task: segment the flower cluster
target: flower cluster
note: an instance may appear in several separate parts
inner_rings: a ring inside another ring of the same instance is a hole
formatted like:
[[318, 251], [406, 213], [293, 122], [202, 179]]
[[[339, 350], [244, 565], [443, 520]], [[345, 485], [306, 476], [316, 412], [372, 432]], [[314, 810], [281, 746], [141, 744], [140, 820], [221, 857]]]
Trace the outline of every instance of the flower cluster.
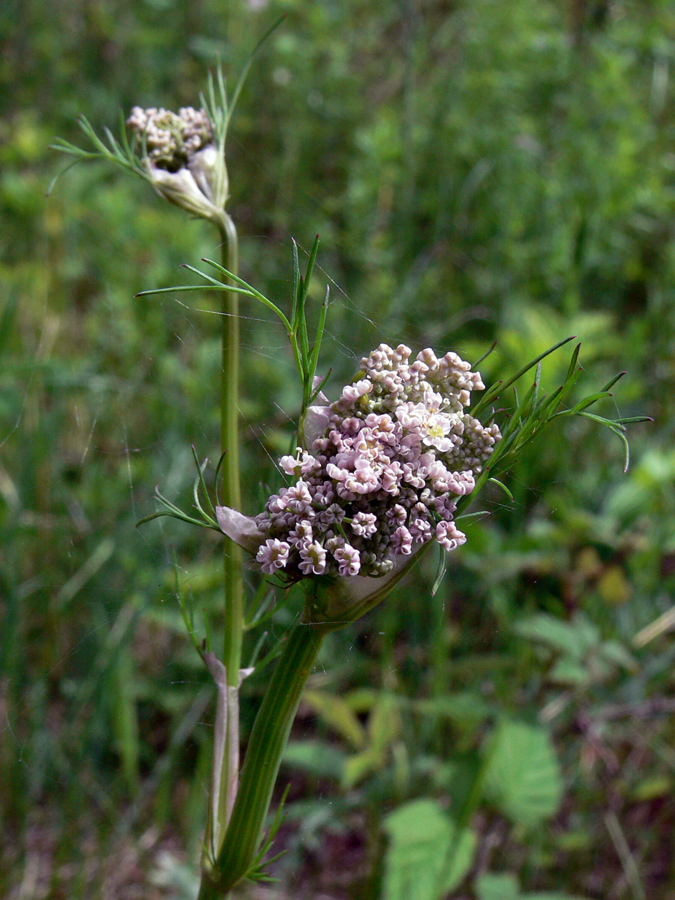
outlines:
[[181, 108], [178, 114], [164, 109], [146, 109], [136, 106], [127, 121], [128, 127], [142, 138], [143, 164], [151, 183], [160, 195], [194, 215], [211, 221], [222, 229], [224, 221], [224, 209], [228, 195], [228, 178], [224, 155], [224, 137], [216, 135], [213, 123], [204, 109], [196, 110], [191, 107]]
[[305, 427], [305, 443], [312, 446], [280, 459], [280, 466], [293, 482], [269, 499], [254, 525], [258, 538], [256, 559], [265, 573], [277, 573], [292, 581], [315, 575], [382, 577], [394, 569], [396, 558], [409, 557], [434, 537], [449, 552], [467, 540], [453, 520], [457, 498], [472, 491], [476, 477], [501, 435], [495, 423], [487, 427], [465, 412], [472, 391], [485, 388], [479, 374], [471, 371], [470, 365], [451, 352], [439, 359], [430, 348], [423, 351], [410, 363], [411, 350], [402, 344], [395, 349], [383, 344], [361, 362], [360, 371], [333, 405], [310, 408]]
[[131, 130], [144, 137], [148, 158], [157, 166], [171, 172], [175, 172], [187, 165], [193, 155], [209, 144], [213, 143], [213, 134], [211, 124], [205, 110], [196, 111], [193, 107], [181, 108], [178, 114], [162, 109], [151, 108], [146, 110], [136, 106], [132, 110], [127, 123]]

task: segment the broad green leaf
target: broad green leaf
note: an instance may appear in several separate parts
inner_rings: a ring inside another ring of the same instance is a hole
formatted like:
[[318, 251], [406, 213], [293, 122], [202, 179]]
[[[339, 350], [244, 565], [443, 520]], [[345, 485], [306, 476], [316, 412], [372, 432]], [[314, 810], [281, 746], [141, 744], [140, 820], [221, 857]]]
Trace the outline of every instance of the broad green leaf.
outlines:
[[480, 694], [465, 691], [447, 696], [442, 696], [418, 701], [413, 705], [414, 710], [425, 715], [436, 716], [450, 719], [455, 725], [461, 728], [475, 728], [491, 715], [491, 708]]
[[474, 890], [478, 900], [517, 900], [520, 895], [519, 883], [517, 877], [511, 873], [486, 873], [476, 878], [474, 885]]
[[477, 837], [474, 831], [468, 828], [463, 829], [458, 836], [454, 825], [451, 821], [453, 833], [453, 845], [443, 873], [441, 896], [445, 897], [448, 892], [452, 891], [461, 884], [472, 865], [477, 843]]
[[558, 892], [531, 892], [521, 893], [517, 877], [511, 873], [487, 873], [478, 877], [473, 885], [478, 900], [583, 900], [583, 898]]
[[522, 897], [518, 900], [584, 900], [586, 899], [578, 895], [570, 895], [565, 893], [555, 892], [531, 892], [522, 895]]
[[605, 659], [632, 672], [637, 672], [639, 668], [635, 659], [625, 646], [618, 641], [612, 640], [604, 641], [599, 650], [600, 655]]
[[386, 758], [384, 753], [372, 747], [367, 747], [366, 749], [347, 758], [345, 762], [342, 776], [341, 785], [344, 790], [349, 790], [365, 778], [372, 773], [376, 773], [384, 768], [386, 764]]
[[561, 652], [575, 659], [582, 659], [587, 647], [573, 626], [547, 614], [538, 614], [516, 623], [514, 630], [518, 635], [544, 644], [554, 651]]
[[665, 775], [654, 775], [640, 780], [631, 791], [631, 797], [638, 802], [649, 801], [662, 797], [672, 796], [675, 787], [672, 777]]
[[493, 805], [514, 822], [528, 827], [533, 826], [556, 813], [561, 799], [563, 787], [560, 767], [548, 733], [544, 728], [517, 722], [503, 721], [495, 732], [486, 773], [486, 795]]
[[375, 705], [369, 717], [367, 727], [369, 743], [376, 751], [381, 752], [387, 749], [400, 734], [401, 722], [396, 699], [390, 695], [383, 695]]
[[404, 805], [385, 818], [384, 827], [389, 837], [389, 844], [385, 860], [383, 900], [440, 900], [461, 883], [472, 864], [476, 840], [475, 835], [467, 829], [457, 838], [455, 825], [433, 799], [419, 799]]
[[112, 695], [114, 700], [112, 725], [117, 747], [121, 760], [123, 774], [130, 788], [135, 791], [138, 787], [140, 746], [136, 701], [135, 665], [127, 643], [120, 648], [111, 674], [113, 685]]
[[587, 683], [590, 679], [590, 674], [588, 668], [581, 663], [568, 658], [562, 658], [552, 668], [549, 674], [551, 682], [562, 685], [579, 686]]
[[389, 747], [397, 740], [400, 733], [401, 725], [397, 701], [392, 695], [382, 694], [375, 703], [369, 717], [367, 727], [367, 744], [361, 751], [347, 759], [343, 772], [342, 785], [344, 789], [350, 789], [369, 774], [383, 769], [387, 763]]
[[572, 626], [579, 638], [586, 652], [601, 642], [601, 633], [597, 626], [586, 616], [582, 613], [577, 613], [573, 620]]
[[381, 695], [381, 693], [373, 688], [363, 687], [354, 690], [344, 697], [345, 701], [351, 710], [355, 713], [361, 713], [368, 712], [376, 703]]
[[337, 748], [316, 740], [307, 740], [303, 741], [291, 741], [284, 750], [283, 763], [288, 766], [298, 769], [319, 777], [327, 777], [338, 781], [342, 778], [346, 757], [345, 753]]
[[310, 706], [325, 723], [339, 734], [354, 748], [360, 750], [365, 746], [366, 736], [363, 728], [357, 717], [344, 699], [336, 695], [321, 691], [307, 690], [303, 696], [303, 702]]

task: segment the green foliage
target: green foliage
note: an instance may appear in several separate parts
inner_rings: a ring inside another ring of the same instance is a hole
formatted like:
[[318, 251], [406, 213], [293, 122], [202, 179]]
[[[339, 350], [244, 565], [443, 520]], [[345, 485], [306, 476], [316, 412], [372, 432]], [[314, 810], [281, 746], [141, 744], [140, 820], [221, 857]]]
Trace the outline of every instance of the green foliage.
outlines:
[[474, 886], [478, 900], [582, 900], [582, 898], [559, 892], [533, 892], [521, 893], [517, 877], [508, 873], [502, 874], [483, 874], [477, 878]]
[[485, 775], [486, 793], [491, 802], [511, 820], [526, 827], [533, 827], [557, 813], [563, 790], [562, 778], [559, 764], [549, 736], [545, 729], [518, 722], [503, 721], [497, 728], [488, 751], [488, 761]]
[[548, 648], [550, 657], [555, 659], [548, 676], [552, 683], [585, 686], [595, 681], [607, 680], [619, 666], [629, 671], [638, 671], [636, 661], [624, 646], [616, 640], [602, 641], [599, 629], [582, 613], [578, 613], [570, 623], [563, 622], [552, 616], [542, 613], [516, 623], [513, 630], [519, 635], [538, 642]]
[[347, 741], [355, 750], [361, 750], [366, 742], [366, 734], [359, 720], [347, 700], [341, 697], [326, 692], [307, 690], [302, 698], [322, 719], [327, 725], [331, 727]]
[[420, 799], [404, 805], [385, 818], [384, 826], [390, 842], [385, 861], [383, 896], [391, 900], [440, 900], [459, 885], [472, 865], [476, 842], [476, 835], [468, 829], [458, 833], [456, 827], [435, 801]]
[[289, 766], [300, 770], [316, 777], [330, 778], [336, 781], [340, 781], [344, 770], [346, 754], [338, 749], [319, 741], [307, 740], [303, 741], [290, 741], [284, 753], [284, 763]]

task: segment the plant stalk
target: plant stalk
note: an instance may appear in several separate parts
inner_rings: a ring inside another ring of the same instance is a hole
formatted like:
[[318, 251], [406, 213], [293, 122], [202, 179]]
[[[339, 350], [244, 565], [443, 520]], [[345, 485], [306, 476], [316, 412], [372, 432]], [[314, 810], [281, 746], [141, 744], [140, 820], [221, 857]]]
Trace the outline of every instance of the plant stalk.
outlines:
[[[239, 328], [238, 293], [226, 291], [222, 295], [222, 360], [220, 401], [221, 423], [221, 448], [225, 456], [222, 467], [222, 505], [241, 510], [239, 460], [238, 406], [239, 394]], [[223, 660], [227, 673], [228, 684], [232, 687], [239, 687], [244, 616], [243, 607], [242, 550], [233, 542], [226, 539], [224, 553], [225, 616]], [[238, 245], [235, 225], [228, 214], [223, 212], [223, 225], [219, 228], [222, 240], [222, 266], [238, 275]]]
[[330, 628], [301, 622], [294, 626], [285, 644], [270, 681], [252, 731], [241, 776], [236, 799], [223, 845], [211, 871], [204, 874], [198, 900], [223, 900], [233, 888], [241, 882], [251, 870], [260, 846], [262, 834], [281, 760], [304, 686], [310, 674], [325, 635]]
[[[239, 690], [244, 619], [243, 604], [242, 554], [235, 542], [225, 540], [223, 563], [224, 607], [224, 642], [222, 663], [212, 654], [207, 654], [207, 663], [218, 688], [214, 742], [213, 767], [203, 862], [203, 879], [207, 879], [212, 861], [219, 852], [233, 808], [236, 795], [239, 765]], [[222, 350], [220, 395], [222, 466], [221, 498], [224, 505], [240, 509], [239, 437], [238, 432], [239, 340], [238, 294], [223, 291], [221, 323]], [[238, 248], [236, 227], [225, 211], [219, 224], [223, 267], [236, 274], [238, 269]]]

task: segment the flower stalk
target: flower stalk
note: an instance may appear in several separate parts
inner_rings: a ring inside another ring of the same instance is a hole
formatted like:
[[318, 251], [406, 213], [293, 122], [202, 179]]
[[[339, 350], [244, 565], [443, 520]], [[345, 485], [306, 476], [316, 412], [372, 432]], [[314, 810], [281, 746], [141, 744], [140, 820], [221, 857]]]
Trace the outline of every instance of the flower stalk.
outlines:
[[[209, 860], [219, 852], [229, 822], [237, 792], [240, 753], [239, 742], [239, 696], [242, 644], [244, 625], [244, 601], [241, 548], [231, 541], [226, 541], [223, 550], [224, 634], [222, 663], [212, 654], [207, 655], [206, 661], [218, 689], [214, 735], [213, 765], [203, 868], [210, 868]], [[222, 477], [221, 488], [223, 498], [228, 497], [239, 508], [241, 500], [239, 458], [238, 398], [239, 392], [239, 337], [238, 294], [225, 291], [222, 299], [220, 407], [221, 419]], [[238, 266], [238, 248], [236, 228], [230, 216], [223, 211], [223, 228], [219, 227], [223, 266], [236, 274]]]
[[[237, 509], [241, 507], [239, 456], [238, 398], [239, 394], [239, 324], [238, 293], [227, 291], [223, 292], [221, 333], [222, 345], [220, 396], [221, 430], [221, 445], [224, 456], [222, 467], [222, 496], [225, 504]], [[224, 559], [225, 618], [223, 660], [228, 675], [228, 685], [238, 688], [244, 618], [243, 603], [242, 557], [240, 548], [233, 542], [225, 542]], [[224, 226], [219, 229], [222, 241], [222, 257], [223, 267], [236, 275], [238, 268], [238, 246], [236, 228], [230, 216], [224, 213]]]

